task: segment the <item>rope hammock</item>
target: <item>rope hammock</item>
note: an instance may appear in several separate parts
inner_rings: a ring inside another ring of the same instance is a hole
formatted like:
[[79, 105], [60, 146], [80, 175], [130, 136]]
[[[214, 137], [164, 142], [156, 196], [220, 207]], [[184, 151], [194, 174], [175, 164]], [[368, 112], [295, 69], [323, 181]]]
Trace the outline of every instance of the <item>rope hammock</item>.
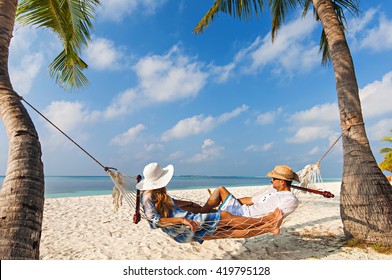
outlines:
[[[141, 179], [140, 175], [134, 177], [122, 174], [120, 172], [112, 170], [107, 170], [108, 173], [115, 185], [112, 193], [114, 210], [117, 211], [122, 206], [122, 202], [124, 199], [134, 212], [133, 221], [136, 225], [142, 220], [148, 220], [141, 206], [141, 195], [140, 191], [136, 189], [136, 185]], [[335, 196], [330, 192], [312, 188], [317, 183], [322, 182], [318, 166], [320, 166], [316, 164], [307, 166], [299, 173], [307, 176], [302, 179], [307, 180], [305, 184], [308, 186], [307, 188], [293, 185], [290, 187], [302, 193], [306, 192], [321, 195], [327, 198], [331, 198]], [[243, 236], [233, 235], [232, 229], [228, 228], [227, 230], [221, 231], [220, 238], [236, 238], [241, 237], [248, 238], [247, 234], [253, 230], [253, 224], [248, 221], [243, 222], [244, 227]], [[186, 226], [177, 224], [172, 224], [169, 226], [165, 226], [176, 232], [182, 231], [183, 232], [190, 231], [190, 228]], [[197, 201], [193, 198], [180, 197], [176, 196], [179, 199], [197, 202], [203, 205], [202, 202]], [[228, 225], [234, 220], [223, 220], [222, 222]], [[264, 230], [258, 233], [257, 235], [265, 233]], [[266, 228], [265, 230], [272, 230], [272, 226], [271, 228]]]
[[[106, 167], [90, 154], [39, 111], [23, 98], [15, 93], [19, 98], [73, 143], [98, 164], [108, 173], [114, 184], [113, 195], [112, 193], [114, 210], [117, 211], [122, 205], [122, 201], [125, 200], [129, 207], [134, 210], [133, 221], [136, 224], [143, 220], [148, 220], [140, 206], [141, 202], [141, 195], [140, 191], [136, 189], [136, 184], [142, 179], [140, 175], [136, 176], [130, 176], [119, 173], [115, 167]], [[320, 172], [320, 162], [343, 135], [340, 135], [338, 139], [334, 142], [320, 160], [315, 164], [308, 165], [297, 173], [299, 175], [301, 186], [296, 186], [292, 185], [291, 188], [300, 192], [307, 192], [321, 195], [328, 198], [335, 196], [329, 192], [317, 189], [317, 185], [323, 184], [322, 178]], [[233, 231], [232, 224], [234, 220], [219, 220], [223, 227], [218, 228], [220, 233], [216, 235], [216, 238], [232, 238], [251, 237], [268, 232], [277, 225], [271, 225], [271, 228], [268, 228], [268, 221], [266, 223], [267, 226], [258, 232], [254, 218], [245, 218], [241, 217], [241, 223], [238, 227], [242, 229], [238, 231]], [[186, 236], [191, 229], [187, 226], [176, 224], [170, 224], [160, 228], [170, 235], [171, 231], [179, 232]], [[263, 217], [257, 220], [262, 221]]]

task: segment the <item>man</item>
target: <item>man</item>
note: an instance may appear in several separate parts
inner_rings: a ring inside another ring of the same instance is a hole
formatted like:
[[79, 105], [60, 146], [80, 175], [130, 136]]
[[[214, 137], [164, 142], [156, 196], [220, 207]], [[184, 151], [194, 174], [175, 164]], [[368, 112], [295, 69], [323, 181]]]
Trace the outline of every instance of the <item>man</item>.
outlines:
[[234, 215], [257, 218], [268, 214], [278, 208], [283, 212], [284, 216], [286, 216], [294, 211], [297, 207], [299, 202], [295, 195], [291, 192], [290, 187], [293, 181], [299, 182], [299, 177], [289, 166], [283, 165], [278, 165], [266, 175], [271, 178], [272, 188], [268, 188], [265, 192], [251, 197], [235, 198], [225, 187], [221, 186], [216, 189], [202, 208], [197, 210], [200, 213], [207, 213], [216, 211], [215, 208], [219, 206], [219, 210], [223, 211], [227, 211]]

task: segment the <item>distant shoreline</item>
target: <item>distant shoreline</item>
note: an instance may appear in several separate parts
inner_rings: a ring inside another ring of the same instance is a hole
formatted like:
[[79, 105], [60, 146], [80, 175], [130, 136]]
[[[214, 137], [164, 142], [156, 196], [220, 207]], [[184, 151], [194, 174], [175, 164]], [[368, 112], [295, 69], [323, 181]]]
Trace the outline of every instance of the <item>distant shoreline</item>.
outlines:
[[[45, 176], [45, 198], [81, 197], [89, 196], [110, 195], [112, 192], [114, 184], [109, 176], [81, 176]], [[222, 185], [228, 187], [242, 187], [249, 186], [270, 185], [270, 178], [259, 176], [219, 176], [197, 175], [180, 175], [178, 176], [174, 176], [168, 187], [171, 190], [192, 190], [212, 188]], [[335, 182], [340, 182], [341, 178], [323, 178], [324, 183]], [[0, 182], [4, 181], [4, 176], [0, 177]]]

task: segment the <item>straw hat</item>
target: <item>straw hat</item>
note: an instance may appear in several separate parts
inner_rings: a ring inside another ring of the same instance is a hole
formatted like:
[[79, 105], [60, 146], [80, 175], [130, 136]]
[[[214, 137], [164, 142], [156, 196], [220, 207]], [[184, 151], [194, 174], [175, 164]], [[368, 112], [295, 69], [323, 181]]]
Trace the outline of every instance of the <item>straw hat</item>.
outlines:
[[277, 165], [273, 170], [267, 173], [267, 176], [273, 178], [280, 179], [288, 181], [295, 181], [300, 182], [299, 179], [298, 175], [288, 166], [284, 165]]
[[174, 169], [173, 165], [169, 165], [164, 168], [162, 168], [159, 164], [154, 162], [149, 164], [144, 167], [143, 173], [144, 179], [139, 182], [136, 186], [137, 189], [142, 190], [152, 190], [162, 188], [166, 186], [170, 181], [171, 180], [174, 173]]

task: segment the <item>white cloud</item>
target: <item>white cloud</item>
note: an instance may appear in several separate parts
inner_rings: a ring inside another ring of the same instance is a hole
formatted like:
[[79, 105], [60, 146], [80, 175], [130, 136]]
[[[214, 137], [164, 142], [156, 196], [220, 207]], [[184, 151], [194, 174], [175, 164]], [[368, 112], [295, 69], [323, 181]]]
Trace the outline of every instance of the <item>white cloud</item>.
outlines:
[[274, 142], [268, 142], [270, 143], [266, 143], [261, 146], [255, 145], [254, 144], [250, 145], [247, 147], [245, 149], [246, 152], [262, 152], [271, 150], [274, 145]]
[[[94, 117], [94, 113], [88, 111], [86, 107], [81, 102], [54, 101], [43, 110], [43, 114], [64, 133], [78, 143], [87, 141], [90, 137], [86, 129], [86, 125], [90, 124], [95, 121]], [[44, 147], [48, 149], [57, 149], [60, 147], [65, 150], [76, 147], [65, 137], [61, 137], [60, 133], [57, 129], [47, 122], [45, 122], [45, 126], [49, 129], [47, 132], [48, 134], [41, 138]]]
[[320, 148], [319, 147], [315, 147], [313, 148], [309, 151], [309, 155], [315, 155], [319, 154], [320, 150]]
[[141, 14], [149, 15], [154, 14], [156, 10], [166, 2], [166, 0], [101, 0], [101, 8], [97, 8], [98, 15], [107, 20], [119, 22], [127, 16]]
[[392, 84], [392, 71], [386, 74], [382, 77], [381, 81], [375, 81], [367, 85], [362, 89], [360, 91], [361, 104], [363, 112], [364, 118], [370, 118], [384, 115], [392, 112], [392, 104], [391, 100]]
[[289, 119], [290, 122], [294, 123], [294, 125], [308, 124], [312, 124], [314, 125], [322, 123], [335, 123], [339, 121], [339, 111], [337, 103], [324, 103], [326, 104], [317, 105], [307, 110], [301, 111], [293, 114]]
[[272, 123], [275, 121], [276, 117], [282, 113], [283, 109], [280, 107], [275, 111], [271, 111], [261, 114], [258, 115], [256, 121], [258, 124], [265, 125]]
[[[79, 129], [81, 126], [87, 123], [91, 120], [90, 114], [82, 103], [78, 102], [57, 101], [53, 101], [44, 111], [44, 115], [48, 117], [55, 125], [65, 132], [68, 132]], [[51, 127], [48, 123], [47, 126]]]
[[209, 117], [204, 117], [202, 114], [181, 120], [172, 128], [163, 133], [162, 138], [163, 141], [167, 141], [174, 138], [184, 138], [191, 135], [196, 135], [210, 131], [218, 125], [238, 116], [240, 114], [248, 109], [247, 105], [243, 105], [237, 108], [230, 112], [221, 115], [217, 117], [207, 116]]
[[229, 63], [228, 65], [222, 66], [216, 66], [212, 65], [211, 68], [210, 73], [212, 77], [215, 77], [215, 82], [220, 83], [226, 82], [231, 76], [232, 73], [235, 67], [235, 64], [233, 63]]
[[182, 54], [179, 48], [175, 46], [164, 56], [153, 55], [142, 58], [134, 67], [134, 69], [139, 79], [139, 87], [145, 98], [151, 103], [160, 102], [169, 102], [181, 99], [195, 97], [204, 85], [205, 85], [208, 74], [202, 71], [203, 64], [192, 61], [192, 59]]
[[389, 132], [392, 128], [391, 129], [392, 118], [385, 118], [387, 119], [383, 119], [376, 121], [378, 122], [369, 127], [366, 127], [367, 134], [369, 139], [371, 140], [378, 141], [384, 136], [390, 135], [389, 134]]
[[210, 139], [208, 139], [204, 140], [201, 150], [202, 149], [201, 153], [197, 154], [188, 161], [192, 162], [196, 162], [209, 161], [214, 159], [220, 156], [223, 149], [223, 147], [215, 145], [214, 141]]
[[184, 153], [185, 152], [180, 151], [176, 151], [176, 152], [170, 154], [168, 158], [170, 160], [177, 160], [183, 157]]
[[145, 144], [144, 147], [144, 151], [146, 151], [148, 153], [156, 152], [161, 151], [163, 151], [164, 148], [162, 144], [152, 143], [148, 144]]
[[212, 130], [216, 125], [216, 119], [210, 116], [206, 117], [202, 115], [198, 115], [190, 118], [184, 119], [179, 121], [174, 127], [167, 131], [163, 133], [162, 138], [163, 141], [167, 141], [174, 138], [184, 138], [190, 135], [195, 135]]
[[[105, 118], [109, 119], [117, 117], [126, 114], [130, 114], [134, 110], [138, 103], [136, 100], [138, 95], [137, 91], [133, 89], [129, 89], [120, 94], [112, 100], [111, 104], [104, 110], [103, 115]], [[140, 103], [138, 104], [142, 104], [144, 103]]]
[[121, 68], [121, 65], [124, 55], [120, 49], [116, 48], [113, 42], [109, 40], [102, 38], [95, 38], [90, 43], [87, 50], [85, 54], [87, 58], [88, 65], [93, 69], [100, 70], [115, 70]]
[[[295, 113], [287, 121], [292, 124], [291, 130], [298, 129], [292, 138], [286, 140], [291, 143], [303, 143], [325, 138], [330, 138], [330, 142], [336, 140], [337, 136], [332, 127], [336, 127], [340, 120], [338, 105], [335, 103], [324, 103], [326, 104], [317, 105], [309, 109]], [[385, 116], [392, 113], [392, 102], [389, 102], [392, 89], [392, 71], [384, 75], [381, 80], [375, 81], [367, 85], [362, 89], [360, 89], [361, 106], [365, 121], [371, 119], [378, 117]], [[368, 126], [367, 129], [370, 139], [377, 139], [382, 136], [380, 131], [386, 131], [387, 121], [383, 120], [379, 120], [376, 125]]]
[[125, 146], [134, 141], [139, 134], [144, 130], [145, 130], [145, 126], [143, 124], [139, 124], [135, 126], [130, 128], [125, 132], [121, 134], [114, 137], [111, 141], [111, 143], [116, 145], [119, 146]]
[[360, 44], [360, 48], [368, 48], [375, 51], [379, 51], [392, 49], [392, 21], [387, 19], [382, 13], [379, 20], [379, 25], [371, 29], [365, 31], [365, 35]]
[[308, 126], [306, 127], [302, 127], [297, 130], [294, 136], [290, 137], [285, 140], [289, 143], [305, 143], [321, 139], [328, 138], [331, 134], [335, 133], [327, 126]]
[[10, 68], [10, 77], [14, 88], [20, 95], [24, 95], [28, 94], [30, 90], [34, 80], [38, 74], [40, 70], [44, 60], [42, 53], [33, 53], [31, 54], [27, 54], [20, 59], [18, 65], [13, 64]]
[[271, 150], [272, 146], [273, 148], [274, 142], [270, 142], [265, 144], [264, 144], [262, 148], [262, 151], [266, 151]]
[[237, 108], [230, 112], [226, 113], [224, 113], [218, 117], [218, 123], [222, 123], [227, 121], [238, 116], [242, 113], [247, 111], [249, 107], [247, 105], [243, 104], [242, 106]]
[[371, 8], [364, 13], [362, 17], [355, 17], [349, 21], [348, 25], [348, 29], [347, 36], [351, 42], [352, 49], [369, 49], [373, 51], [379, 51], [388, 50], [392, 48], [392, 21], [387, 18], [383, 12], [375, 8]]
[[10, 54], [13, 55], [23, 55], [27, 53], [25, 52], [30, 52], [31, 47], [34, 43], [34, 42], [37, 38], [37, 30], [33, 28], [29, 27], [24, 27], [17, 24], [16, 24], [13, 36], [11, 40], [10, 49]]
[[367, 26], [374, 18], [377, 12], [377, 9], [372, 8], [365, 12], [362, 17], [354, 17], [353, 19], [348, 22], [348, 35], [349, 37], [353, 37], [357, 35], [358, 34], [363, 33], [364, 30]]
[[263, 149], [260, 146], [252, 144], [253, 145], [250, 145], [247, 147], [245, 149], [246, 152], [259, 152]]
[[316, 28], [317, 24], [311, 16], [304, 18], [300, 17], [296, 20], [290, 22], [282, 27], [272, 43], [271, 38], [271, 32], [262, 39], [258, 37], [249, 47], [239, 51], [235, 58], [237, 64], [247, 63], [243, 71], [250, 73], [262, 68], [267, 65], [273, 65], [275, 73], [279, 73], [283, 70], [289, 73], [296, 71], [306, 71], [314, 67], [320, 59], [318, 52], [318, 43], [309, 41], [308, 39], [313, 30]]
[[9, 71], [11, 80], [15, 91], [22, 95], [28, 95], [34, 80], [38, 74], [44, 62], [44, 55], [41, 51], [33, 50], [34, 44], [37, 37], [37, 30], [26, 27], [16, 26], [14, 33], [14, 37], [12, 38], [10, 48]]
[[[205, 84], [209, 73], [201, 71], [204, 65], [181, 53], [181, 50], [175, 45], [169, 52], [162, 56], [156, 55], [143, 57], [133, 68], [139, 80], [138, 85], [128, 89], [119, 94], [113, 99], [108, 107], [101, 111], [96, 111], [92, 114], [95, 118], [102, 117], [106, 119], [112, 119], [124, 115], [133, 113], [135, 109], [139, 109], [156, 103], [167, 102], [196, 97]], [[110, 59], [103, 61], [94, 62], [96, 67], [106, 68], [112, 63], [115, 64], [122, 55], [115, 50], [111, 50], [111, 43], [102, 39], [100, 42], [101, 46], [93, 49], [102, 54], [103, 50], [97, 51], [102, 47], [104, 50], [107, 46], [109, 54], [113, 51]]]

